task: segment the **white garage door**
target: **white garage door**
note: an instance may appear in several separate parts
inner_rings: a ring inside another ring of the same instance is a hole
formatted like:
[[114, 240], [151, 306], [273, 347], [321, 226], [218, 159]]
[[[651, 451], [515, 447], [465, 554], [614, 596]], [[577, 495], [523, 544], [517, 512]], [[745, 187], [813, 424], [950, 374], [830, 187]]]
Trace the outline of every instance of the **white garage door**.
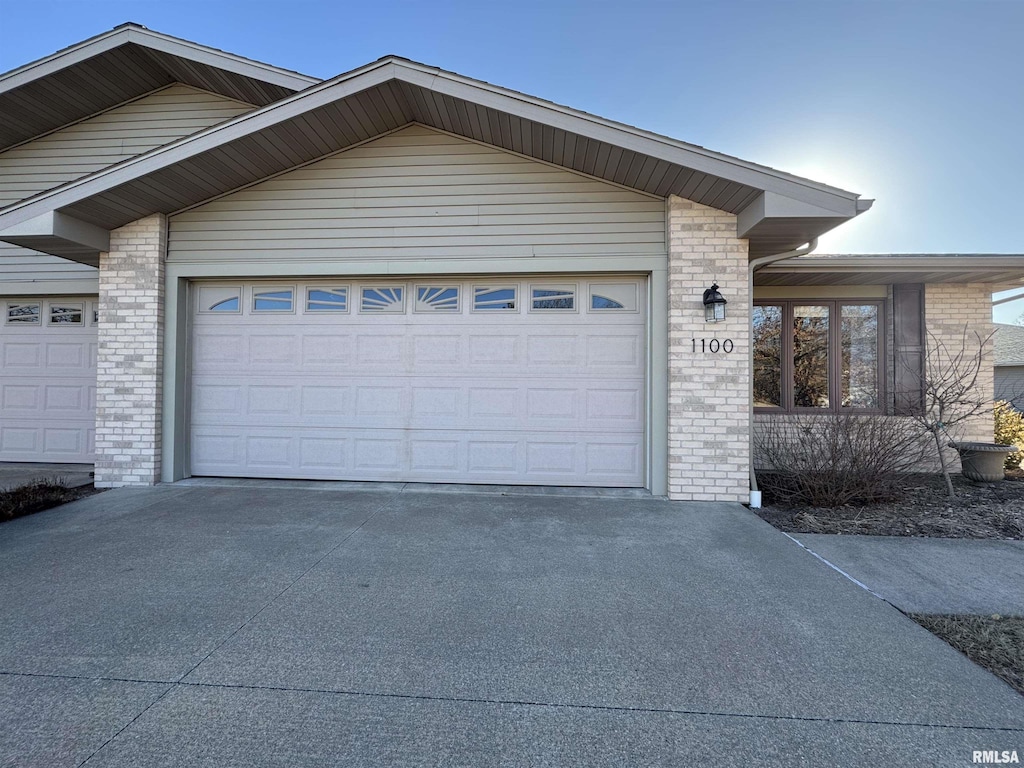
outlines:
[[54, 299], [3, 299], [4, 316], [0, 334], [0, 461], [76, 463], [91, 463], [94, 459], [97, 330], [95, 319], [95, 300], [87, 298]]
[[645, 281], [631, 278], [586, 279], [568, 278], [539, 280], [357, 281], [198, 285], [194, 293], [190, 463], [193, 475], [442, 482], [617, 486], [644, 486]]

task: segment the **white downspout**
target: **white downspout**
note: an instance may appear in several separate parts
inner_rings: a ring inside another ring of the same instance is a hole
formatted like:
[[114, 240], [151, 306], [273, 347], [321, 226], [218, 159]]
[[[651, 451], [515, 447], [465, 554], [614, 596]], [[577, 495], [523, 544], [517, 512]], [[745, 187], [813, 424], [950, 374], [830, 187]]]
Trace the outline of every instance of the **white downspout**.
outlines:
[[[749, 400], [749, 440], [750, 508], [761, 508], [761, 492], [758, 486], [754, 463], [754, 413], [753, 368], [754, 360], [753, 339], [752, 334], [749, 346], [749, 374], [748, 378]], [[818, 244], [818, 238], [814, 237], [804, 247], [781, 253], [759, 257], [749, 261], [748, 280], [748, 293], [752, 315], [755, 271], [764, 266], [790, 258], [808, 255], [816, 249]], [[751, 316], [751, 329], [753, 319]]]

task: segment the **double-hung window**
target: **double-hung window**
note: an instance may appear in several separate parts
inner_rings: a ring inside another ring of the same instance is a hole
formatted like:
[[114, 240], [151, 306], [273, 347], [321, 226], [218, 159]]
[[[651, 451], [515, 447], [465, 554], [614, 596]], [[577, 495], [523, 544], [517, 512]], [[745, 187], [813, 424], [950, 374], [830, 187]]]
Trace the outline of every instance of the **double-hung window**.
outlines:
[[768, 300], [756, 302], [753, 311], [753, 340], [754, 358], [753, 375], [755, 408], [767, 412], [836, 412], [855, 409], [866, 412], [881, 412], [884, 407], [883, 374], [884, 346], [884, 302], [872, 300], [804, 300]]

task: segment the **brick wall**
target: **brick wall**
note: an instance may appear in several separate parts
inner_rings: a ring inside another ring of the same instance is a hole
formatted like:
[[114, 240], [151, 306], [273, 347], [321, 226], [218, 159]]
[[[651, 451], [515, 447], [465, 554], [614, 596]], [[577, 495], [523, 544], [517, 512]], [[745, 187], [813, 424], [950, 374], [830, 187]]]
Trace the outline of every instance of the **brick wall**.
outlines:
[[[748, 501], [749, 495], [749, 313], [748, 258], [746, 241], [736, 238], [736, 217], [674, 196], [667, 201], [669, 308], [668, 496], [676, 500]], [[702, 302], [703, 291], [716, 281], [728, 303], [726, 321], [719, 323], [705, 323]], [[701, 351], [701, 340], [732, 341], [732, 353]]]
[[[977, 388], [978, 394], [988, 402], [994, 398], [994, 345], [990, 337], [993, 330], [991, 300], [991, 287], [984, 284], [973, 283], [969, 284], [929, 284], [925, 286], [925, 311], [927, 328], [931, 337], [939, 340], [953, 354], [964, 348], [964, 330], [967, 329], [967, 355], [976, 351], [979, 336], [983, 339], [988, 339], [984, 349], [984, 358]], [[994, 425], [993, 416], [991, 412], [975, 417], [960, 425], [953, 436], [960, 440], [992, 442], [994, 437]]]
[[160, 478], [164, 260], [167, 227], [164, 215], [153, 215], [113, 231], [110, 238], [110, 252], [100, 254], [96, 424], [96, 454], [95, 479], [97, 487], [155, 484]]

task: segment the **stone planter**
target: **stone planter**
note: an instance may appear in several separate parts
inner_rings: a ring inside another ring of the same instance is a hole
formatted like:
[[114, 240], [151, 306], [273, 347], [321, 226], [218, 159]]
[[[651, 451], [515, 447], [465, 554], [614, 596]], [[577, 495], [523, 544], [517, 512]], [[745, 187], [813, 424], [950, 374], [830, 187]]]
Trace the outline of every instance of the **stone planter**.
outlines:
[[958, 451], [962, 466], [962, 474], [969, 479], [976, 481], [991, 482], [1002, 480], [1004, 476], [1004, 463], [1007, 455], [1018, 450], [1017, 446], [988, 443], [972, 442], [950, 442], [950, 446]]

